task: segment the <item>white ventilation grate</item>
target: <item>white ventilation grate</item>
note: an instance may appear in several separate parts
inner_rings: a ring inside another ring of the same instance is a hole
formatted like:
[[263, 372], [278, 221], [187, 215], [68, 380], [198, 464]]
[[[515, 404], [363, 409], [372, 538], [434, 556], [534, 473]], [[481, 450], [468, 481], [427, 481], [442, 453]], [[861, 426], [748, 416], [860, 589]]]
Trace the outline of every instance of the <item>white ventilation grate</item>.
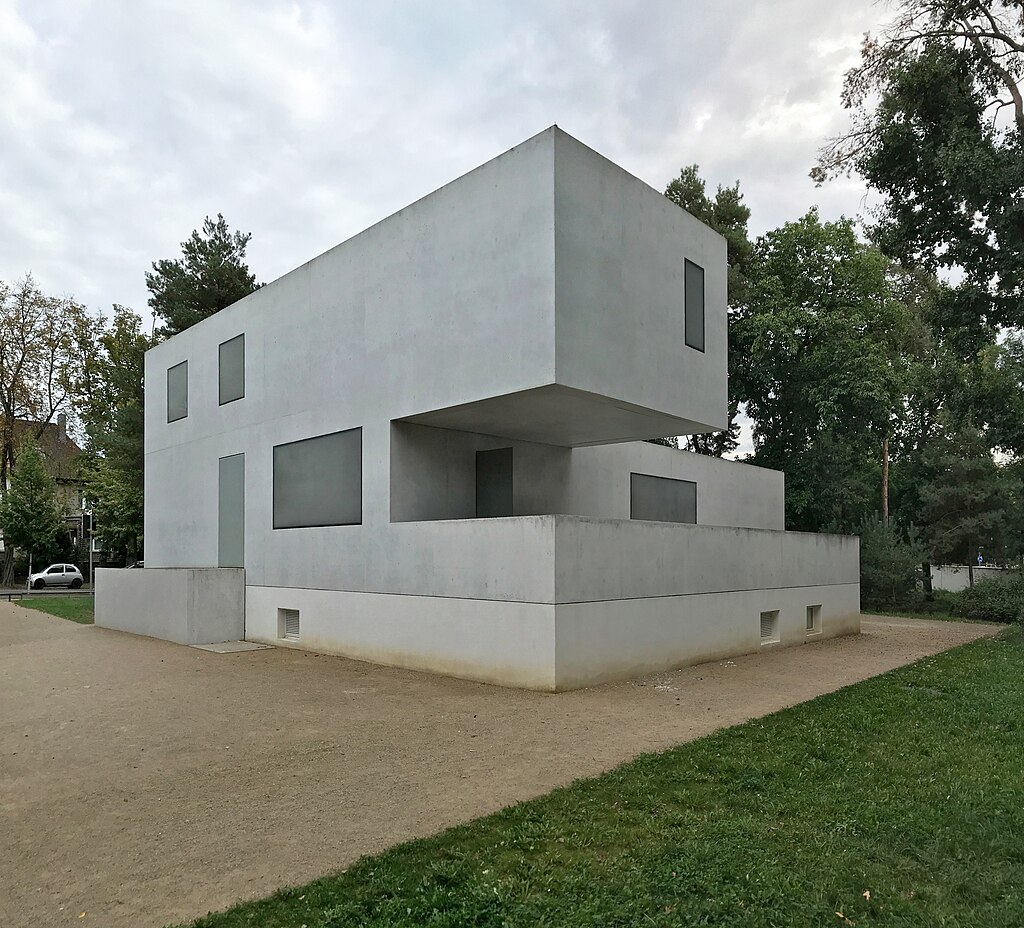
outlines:
[[815, 605], [807, 606], [806, 611], [806, 630], [809, 635], [820, 631], [820, 624], [821, 604]]
[[762, 644], [771, 643], [778, 641], [778, 624], [779, 610], [760, 612], [760, 636]]
[[280, 609], [279, 614], [280, 637], [287, 640], [298, 640], [300, 637], [300, 615], [298, 610], [290, 609]]

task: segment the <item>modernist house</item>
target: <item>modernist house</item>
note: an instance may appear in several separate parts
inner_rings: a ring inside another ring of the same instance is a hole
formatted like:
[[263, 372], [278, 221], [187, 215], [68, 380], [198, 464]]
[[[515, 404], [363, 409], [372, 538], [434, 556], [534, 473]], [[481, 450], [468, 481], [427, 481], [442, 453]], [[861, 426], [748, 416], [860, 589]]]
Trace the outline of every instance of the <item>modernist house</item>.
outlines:
[[653, 445], [643, 439], [718, 430], [727, 425], [726, 245], [724, 239], [643, 183], [554, 126], [148, 352], [146, 359], [146, 570], [99, 572], [97, 622], [190, 643], [240, 638], [523, 687], [562, 690], [778, 645], [791, 645], [859, 630], [858, 540], [852, 538], [784, 532], [784, 474]]

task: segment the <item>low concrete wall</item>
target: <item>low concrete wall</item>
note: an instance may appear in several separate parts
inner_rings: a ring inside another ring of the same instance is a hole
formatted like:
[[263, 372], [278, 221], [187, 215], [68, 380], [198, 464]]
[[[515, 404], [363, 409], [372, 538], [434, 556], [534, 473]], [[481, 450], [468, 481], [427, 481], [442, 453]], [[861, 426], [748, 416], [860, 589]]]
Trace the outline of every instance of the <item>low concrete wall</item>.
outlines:
[[[406, 581], [401, 596], [394, 591], [309, 589], [251, 584], [246, 589], [246, 637], [250, 640], [333, 653], [364, 660], [512, 686], [544, 690], [570, 689], [760, 650], [760, 612], [778, 611], [779, 647], [860, 631], [858, 539], [854, 538], [668, 523], [588, 519], [560, 515], [395, 525], [402, 544], [399, 566], [417, 562], [416, 574], [396, 568], [395, 581]], [[284, 640], [277, 610], [296, 609], [300, 611], [300, 637]], [[807, 634], [806, 609], [820, 605], [818, 628]]]
[[95, 620], [97, 625], [185, 644], [202, 644], [243, 639], [245, 632], [245, 570], [232, 568], [147, 568], [143, 569], [97, 569], [95, 580]]
[[[954, 592], [962, 590], [969, 586], [969, 570], [968, 566], [952, 565], [931, 568], [932, 588]], [[991, 567], [977, 566], [973, 568], [975, 582], [993, 579], [1000, 580], [1009, 577], [1009, 572], [1000, 567]]]
[[[551, 604], [425, 596], [248, 586], [246, 590], [246, 640], [342, 655], [355, 659], [515, 687], [550, 691], [555, 689], [555, 606]], [[299, 610], [300, 634], [296, 641], [281, 638], [278, 612], [281, 608]]]
[[[859, 584], [848, 584], [729, 592], [556, 605], [556, 684], [558, 690], [567, 690], [744, 654], [768, 648], [790, 646], [860, 632]], [[760, 638], [760, 613], [778, 610], [778, 640], [764, 644]], [[808, 633], [806, 619], [808, 606], [820, 606], [819, 628]]]

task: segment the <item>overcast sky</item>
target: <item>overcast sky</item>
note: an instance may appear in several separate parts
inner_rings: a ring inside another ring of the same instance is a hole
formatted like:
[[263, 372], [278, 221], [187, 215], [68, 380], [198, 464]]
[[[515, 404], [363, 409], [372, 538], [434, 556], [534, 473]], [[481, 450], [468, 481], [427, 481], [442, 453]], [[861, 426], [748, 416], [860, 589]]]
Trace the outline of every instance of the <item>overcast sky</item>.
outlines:
[[10, 281], [31, 270], [45, 291], [73, 296], [99, 310], [120, 302], [146, 313], [144, 272], [155, 258], [178, 256], [180, 242], [210, 214], [223, 213], [231, 226], [253, 232], [248, 262], [260, 281], [269, 281], [554, 123], [660, 190], [686, 164], [697, 162], [712, 186], [740, 179], [757, 233], [797, 217], [817, 202], [826, 217], [862, 212], [865, 192], [855, 180], [816, 189], [807, 176], [821, 139], [846, 124], [838, 99], [842, 73], [856, 58], [861, 34], [888, 17], [886, 7], [863, 0], [706, 0], [543, 2], [279, 2], [275, 0], [207, 0], [191, 3], [148, 0], [0, 0], [0, 278]]

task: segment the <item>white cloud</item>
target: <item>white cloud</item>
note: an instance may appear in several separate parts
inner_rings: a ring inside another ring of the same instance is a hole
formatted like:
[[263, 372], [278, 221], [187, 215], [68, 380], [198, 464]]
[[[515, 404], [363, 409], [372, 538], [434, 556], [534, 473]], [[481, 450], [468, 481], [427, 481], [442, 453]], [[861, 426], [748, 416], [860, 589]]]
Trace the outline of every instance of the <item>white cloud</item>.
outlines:
[[817, 202], [826, 217], [861, 210], [864, 191], [854, 180], [815, 190], [807, 176], [820, 141], [846, 122], [837, 100], [842, 73], [856, 58], [861, 34], [886, 12], [867, 0], [760, 0], [553, 3], [525, 0], [478, 4], [467, 1], [351, 3], [217, 0], [185, 5], [164, 0], [113, 2], [0, 0], [0, 277], [10, 279], [32, 269], [43, 287], [105, 308], [116, 301], [145, 310], [144, 272], [155, 258], [168, 257], [207, 214], [222, 212], [233, 226], [253, 232], [249, 263], [262, 281], [272, 279], [554, 122], [660, 189], [685, 164], [697, 162], [712, 186], [740, 179], [758, 232], [800, 215]]

